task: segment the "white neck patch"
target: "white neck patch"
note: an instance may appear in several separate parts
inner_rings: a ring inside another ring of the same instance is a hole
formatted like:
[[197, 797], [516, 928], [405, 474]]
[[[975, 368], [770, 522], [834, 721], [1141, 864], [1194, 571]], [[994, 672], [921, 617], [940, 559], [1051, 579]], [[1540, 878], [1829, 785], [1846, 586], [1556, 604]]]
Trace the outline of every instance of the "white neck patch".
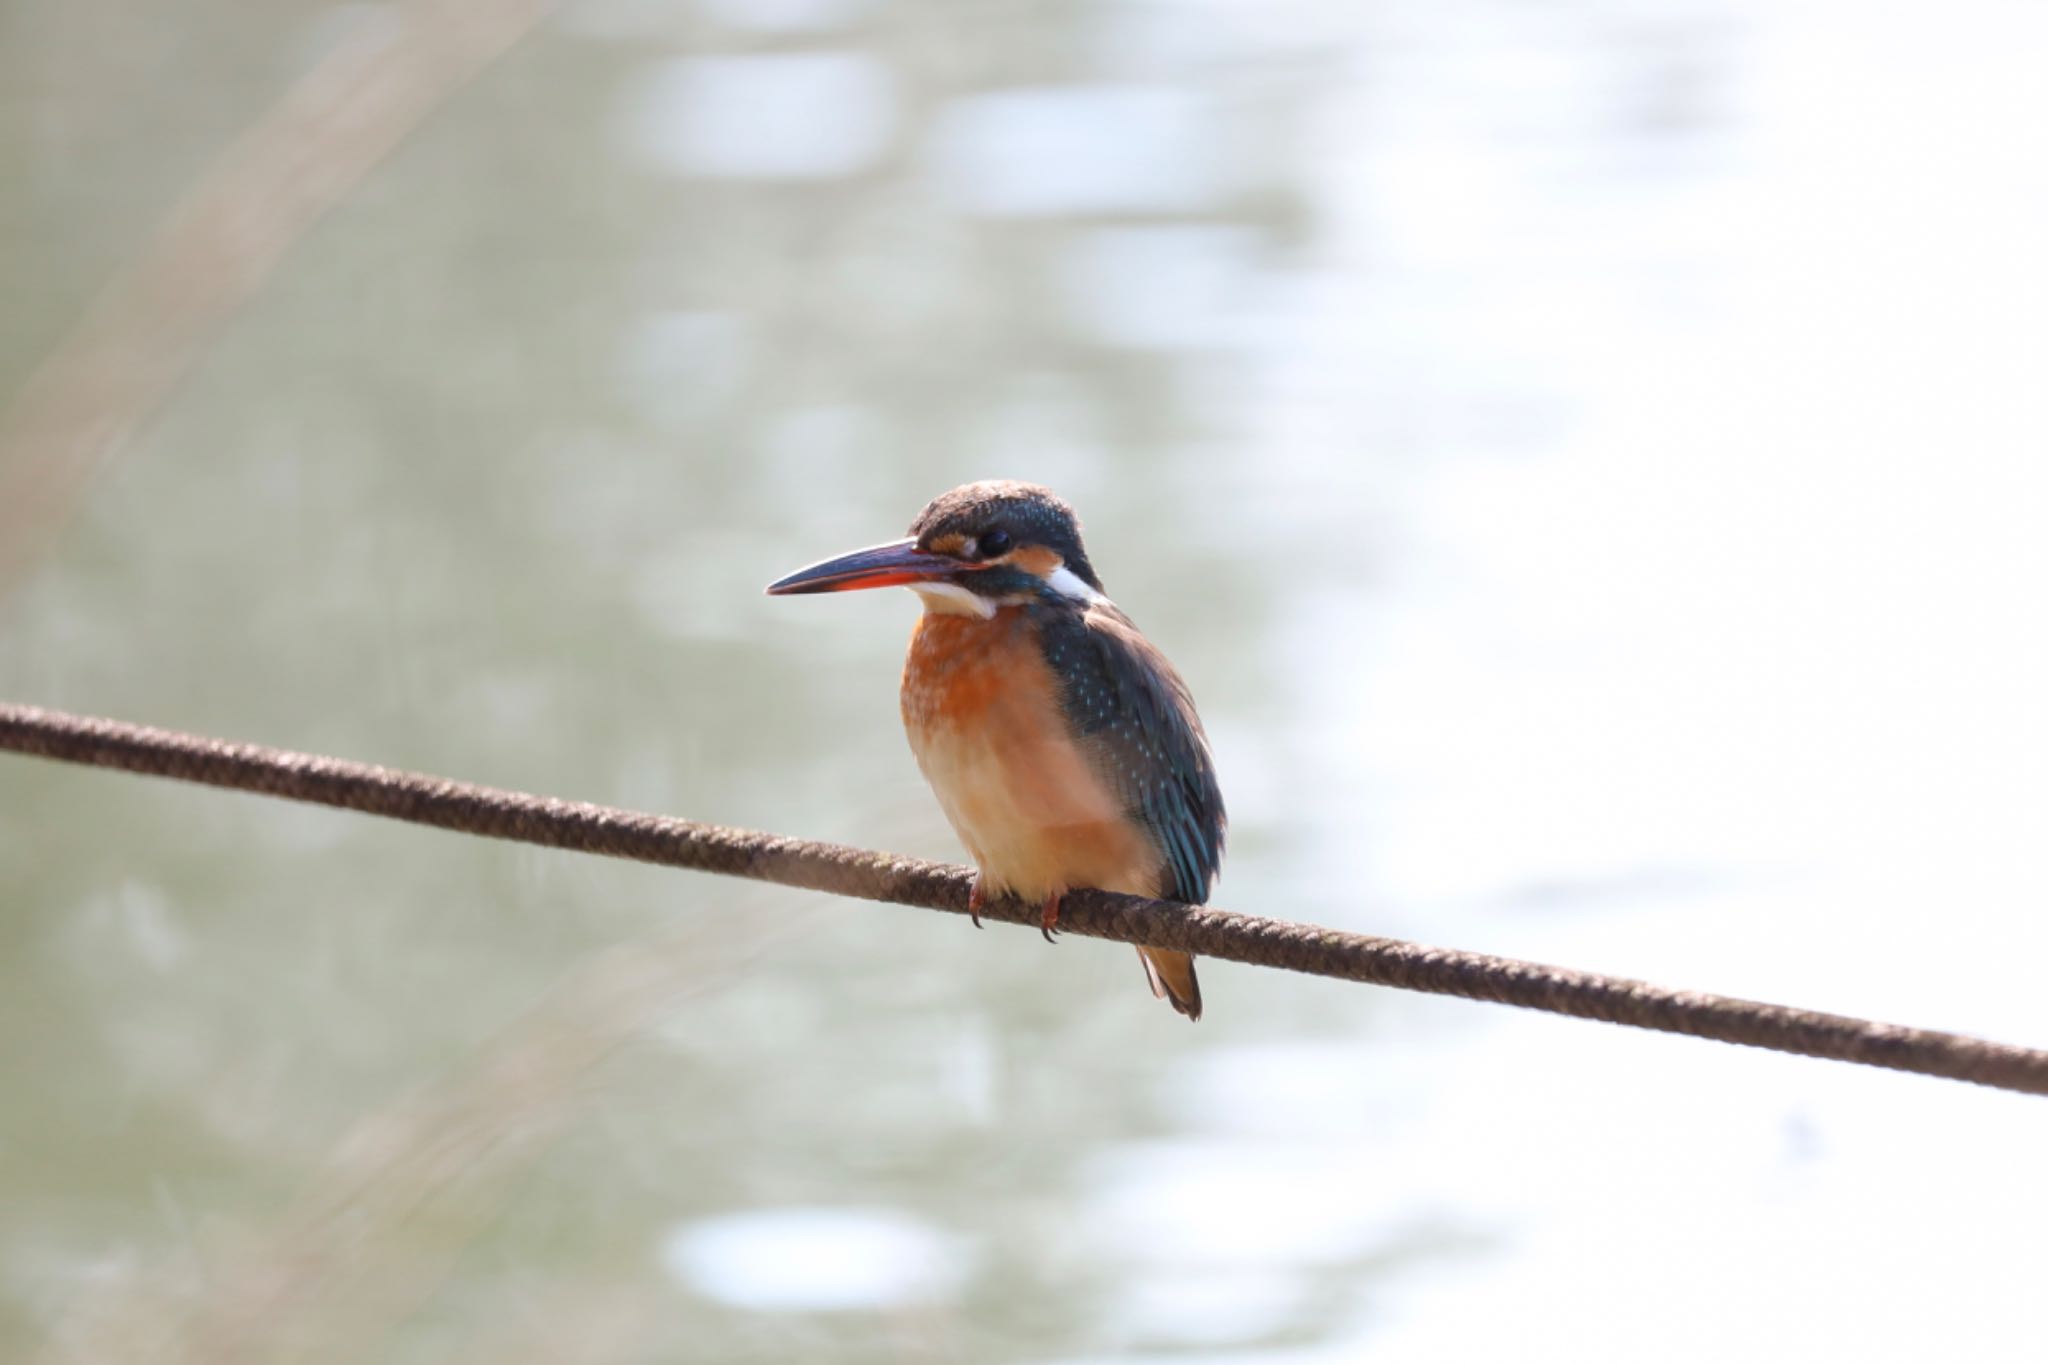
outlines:
[[1047, 583], [1054, 591], [1071, 600], [1092, 604], [1105, 600], [1102, 594], [1093, 588], [1070, 569], [1062, 565], [1046, 578]]

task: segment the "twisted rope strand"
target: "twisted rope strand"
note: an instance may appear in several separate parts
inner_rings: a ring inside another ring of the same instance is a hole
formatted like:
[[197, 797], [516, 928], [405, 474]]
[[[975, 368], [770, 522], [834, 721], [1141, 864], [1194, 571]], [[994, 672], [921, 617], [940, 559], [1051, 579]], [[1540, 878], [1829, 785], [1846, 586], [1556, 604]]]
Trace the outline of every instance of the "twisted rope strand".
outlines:
[[[835, 845], [497, 789], [339, 759], [233, 742], [12, 703], [0, 703], [0, 750], [280, 797], [473, 834], [964, 914], [974, 878], [970, 869]], [[2036, 1094], [2048, 1094], [2048, 1051], [1640, 982], [1570, 969], [1118, 894], [1076, 890], [1062, 902], [1061, 924], [1069, 932], [1256, 965], [1502, 1004]], [[1002, 900], [982, 909], [983, 918], [1036, 926], [1037, 908]]]

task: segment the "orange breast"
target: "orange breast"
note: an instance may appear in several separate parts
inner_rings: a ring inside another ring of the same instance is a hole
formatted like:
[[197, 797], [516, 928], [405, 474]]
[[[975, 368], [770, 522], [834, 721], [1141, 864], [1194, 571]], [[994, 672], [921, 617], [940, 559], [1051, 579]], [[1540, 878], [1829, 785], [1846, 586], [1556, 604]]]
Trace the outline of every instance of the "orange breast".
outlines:
[[1070, 735], [1059, 705], [1057, 684], [1040, 655], [1023, 612], [1003, 609], [993, 619], [926, 612], [912, 639], [903, 679], [902, 710], [912, 750], [946, 813], [993, 892], [1008, 890], [1032, 902], [1081, 885], [1153, 896], [1159, 892], [1162, 860], [1143, 830], [1129, 822]]

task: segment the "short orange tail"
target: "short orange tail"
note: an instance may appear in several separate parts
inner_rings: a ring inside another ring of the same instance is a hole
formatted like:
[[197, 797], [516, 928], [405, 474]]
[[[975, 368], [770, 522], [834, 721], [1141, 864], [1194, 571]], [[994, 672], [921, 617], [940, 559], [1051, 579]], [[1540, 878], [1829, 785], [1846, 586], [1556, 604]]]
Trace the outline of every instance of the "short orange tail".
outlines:
[[1174, 1009], [1192, 1021], [1201, 1018], [1202, 1002], [1192, 955], [1185, 952], [1144, 947], [1139, 947], [1138, 951], [1154, 995], [1167, 999]]

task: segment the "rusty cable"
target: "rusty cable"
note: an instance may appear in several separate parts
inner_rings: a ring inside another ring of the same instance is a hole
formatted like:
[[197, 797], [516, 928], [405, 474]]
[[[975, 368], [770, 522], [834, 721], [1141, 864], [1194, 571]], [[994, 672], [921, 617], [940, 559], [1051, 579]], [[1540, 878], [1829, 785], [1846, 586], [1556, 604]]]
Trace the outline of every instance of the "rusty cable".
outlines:
[[[10, 703], [0, 703], [0, 750], [290, 799], [481, 836], [759, 880], [848, 896], [966, 914], [974, 874], [965, 867], [476, 785], [423, 774]], [[2048, 1094], [2048, 1052], [1954, 1034], [1717, 995], [1531, 962], [1119, 894], [1075, 890], [1063, 902], [1060, 925], [1069, 932], [1231, 961], [1526, 1008], [1803, 1055], [1929, 1075], [2033, 1094]], [[982, 918], [1036, 926], [1038, 908], [997, 900], [982, 908]]]

